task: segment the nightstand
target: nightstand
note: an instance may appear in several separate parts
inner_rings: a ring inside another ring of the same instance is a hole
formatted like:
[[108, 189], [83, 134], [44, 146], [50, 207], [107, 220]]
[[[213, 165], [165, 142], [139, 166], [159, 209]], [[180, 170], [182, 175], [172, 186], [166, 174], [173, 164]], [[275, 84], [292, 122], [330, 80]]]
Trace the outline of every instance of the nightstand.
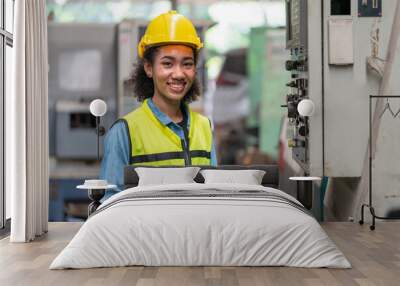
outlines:
[[105, 191], [108, 189], [115, 189], [116, 185], [96, 186], [91, 185], [87, 185], [83, 184], [85, 185], [80, 185], [75, 188], [85, 190], [89, 191], [88, 192], [88, 197], [93, 201], [89, 204], [88, 209], [88, 217], [101, 205], [100, 201], [103, 197], [105, 195]]
[[296, 199], [300, 201], [306, 208], [310, 210], [312, 208], [313, 194], [313, 182], [322, 180], [321, 179], [320, 177], [299, 176], [301, 177], [290, 177], [289, 180], [296, 181], [297, 186], [296, 187]]

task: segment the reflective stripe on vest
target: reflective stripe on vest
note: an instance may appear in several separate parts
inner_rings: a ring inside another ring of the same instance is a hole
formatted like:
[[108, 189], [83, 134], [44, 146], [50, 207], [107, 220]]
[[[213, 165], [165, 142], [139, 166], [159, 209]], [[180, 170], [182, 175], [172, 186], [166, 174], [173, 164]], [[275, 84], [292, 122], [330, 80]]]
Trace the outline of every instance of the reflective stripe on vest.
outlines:
[[193, 112], [188, 108], [190, 117], [189, 144], [189, 152], [186, 152], [186, 147], [183, 140], [168, 127], [162, 124], [155, 116], [148, 105], [147, 99], [140, 107], [123, 117], [128, 127], [131, 144], [131, 155], [130, 164], [135, 165], [163, 166], [170, 165], [211, 165], [211, 153], [212, 135], [209, 120], [205, 117], [195, 112]]

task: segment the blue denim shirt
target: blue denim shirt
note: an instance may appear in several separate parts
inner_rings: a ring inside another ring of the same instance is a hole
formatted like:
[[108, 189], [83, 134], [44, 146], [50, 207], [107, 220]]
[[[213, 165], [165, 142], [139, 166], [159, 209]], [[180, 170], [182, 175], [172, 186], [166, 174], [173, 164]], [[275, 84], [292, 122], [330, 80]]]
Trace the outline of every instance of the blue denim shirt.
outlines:
[[[108, 190], [103, 200], [108, 198], [119, 191], [123, 190], [123, 170], [125, 166], [129, 165], [129, 161], [131, 156], [129, 145], [129, 133], [124, 123], [122, 122], [116, 122], [107, 133], [104, 143], [104, 154], [101, 165], [100, 174], [100, 178], [108, 181], [108, 183], [117, 185], [117, 190]], [[185, 140], [184, 132], [182, 127], [174, 122], [153, 103], [152, 99], [148, 99], [147, 103], [153, 113], [160, 122], [169, 128], [182, 139]], [[216, 166], [217, 164], [216, 154], [214, 142], [212, 142], [211, 157], [211, 165]], [[187, 120], [187, 128], [190, 129], [190, 120], [189, 116], [186, 116]], [[188, 109], [183, 111], [188, 115]]]

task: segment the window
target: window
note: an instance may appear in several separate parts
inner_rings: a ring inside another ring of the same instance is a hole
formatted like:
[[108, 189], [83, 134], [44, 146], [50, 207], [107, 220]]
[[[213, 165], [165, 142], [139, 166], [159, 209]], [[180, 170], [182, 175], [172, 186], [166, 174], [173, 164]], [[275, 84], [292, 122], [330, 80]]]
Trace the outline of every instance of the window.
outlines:
[[5, 27], [5, 30], [11, 33], [13, 33], [13, 29], [14, 11], [14, 0], [5, 0], [4, 11], [5, 9], [5, 25], [2, 27]]
[[0, 227], [2, 230], [0, 234], [1, 237], [7, 221], [10, 217], [10, 196], [5, 189], [5, 163], [4, 159], [5, 151], [5, 137], [4, 130], [5, 124], [4, 120], [5, 106], [5, 99], [11, 91], [11, 72], [13, 64], [12, 61], [13, 33], [14, 9], [14, 0], [0, 0], [0, 61], [1, 65], [0, 70]]

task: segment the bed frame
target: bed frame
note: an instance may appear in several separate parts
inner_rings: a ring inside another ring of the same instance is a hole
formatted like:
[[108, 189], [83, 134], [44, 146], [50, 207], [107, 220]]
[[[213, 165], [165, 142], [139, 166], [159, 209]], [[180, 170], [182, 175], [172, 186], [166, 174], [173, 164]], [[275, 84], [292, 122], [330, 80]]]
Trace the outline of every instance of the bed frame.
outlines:
[[[207, 169], [230, 170], [246, 170], [251, 169], [262, 170], [267, 171], [262, 180], [262, 185], [268, 187], [279, 188], [279, 170], [277, 165], [251, 165], [247, 166], [233, 165], [221, 165], [216, 167], [210, 166], [199, 166], [202, 170]], [[138, 185], [139, 178], [136, 172], [135, 173], [135, 168], [140, 166], [126, 166], [124, 169], [124, 189], [134, 187]], [[200, 173], [195, 177], [195, 181], [199, 183], [204, 183], [204, 179]], [[164, 168], [162, 167], [151, 167], [154, 168]], [[181, 166], [173, 166], [176, 167], [183, 167]], [[148, 166], [141, 166], [143, 167], [150, 167]], [[170, 166], [164, 166], [167, 167], [172, 167]]]

